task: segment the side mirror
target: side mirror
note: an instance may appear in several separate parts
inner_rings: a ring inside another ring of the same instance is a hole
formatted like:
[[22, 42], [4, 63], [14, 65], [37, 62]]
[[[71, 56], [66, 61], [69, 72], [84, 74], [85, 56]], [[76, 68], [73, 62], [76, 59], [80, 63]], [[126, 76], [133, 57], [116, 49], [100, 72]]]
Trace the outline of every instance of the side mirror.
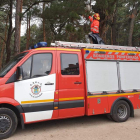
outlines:
[[23, 79], [22, 76], [23, 71], [22, 67], [17, 67], [16, 74], [16, 79], [17, 81], [21, 81]]

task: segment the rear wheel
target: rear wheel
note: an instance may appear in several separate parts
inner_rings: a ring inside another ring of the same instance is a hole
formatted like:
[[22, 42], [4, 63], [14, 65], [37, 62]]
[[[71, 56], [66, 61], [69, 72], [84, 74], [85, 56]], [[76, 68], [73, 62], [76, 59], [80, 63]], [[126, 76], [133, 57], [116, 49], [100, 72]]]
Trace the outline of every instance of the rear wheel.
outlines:
[[125, 122], [130, 116], [130, 108], [129, 104], [125, 101], [123, 100], [121, 100], [117, 102], [114, 106], [112, 116], [111, 116], [114, 121], [119, 122]]
[[0, 139], [4, 139], [10, 137], [15, 131], [17, 127], [17, 117], [13, 111], [7, 108], [0, 108]]

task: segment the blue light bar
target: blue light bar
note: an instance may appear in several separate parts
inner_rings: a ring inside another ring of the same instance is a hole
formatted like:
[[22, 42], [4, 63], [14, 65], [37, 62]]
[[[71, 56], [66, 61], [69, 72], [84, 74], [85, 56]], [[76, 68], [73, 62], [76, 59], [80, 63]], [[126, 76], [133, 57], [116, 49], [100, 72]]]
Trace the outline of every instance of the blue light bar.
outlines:
[[35, 45], [30, 47], [29, 49], [33, 49], [43, 47], [47, 47], [47, 42], [40, 42], [36, 44]]
[[40, 42], [36, 44], [37, 48], [40, 47], [46, 47], [47, 46], [47, 42]]

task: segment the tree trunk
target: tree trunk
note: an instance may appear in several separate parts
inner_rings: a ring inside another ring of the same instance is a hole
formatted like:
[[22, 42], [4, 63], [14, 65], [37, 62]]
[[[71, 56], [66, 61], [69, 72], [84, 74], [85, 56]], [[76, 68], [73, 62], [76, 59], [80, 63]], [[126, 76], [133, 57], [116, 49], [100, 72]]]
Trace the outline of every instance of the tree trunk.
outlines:
[[[1, 49], [0, 62], [0, 71], [2, 67], [3, 57], [5, 45], [5, 42], [3, 41], [2, 49]], [[8, 18], [8, 14], [7, 16], [5, 28], [5, 32], [4, 39], [5, 41], [7, 37], [7, 28]]]
[[10, 61], [11, 51], [10, 45], [12, 33], [12, 14], [13, 6], [12, 8], [13, 4], [13, 0], [10, 0], [10, 8], [8, 16], [9, 16], [9, 25], [7, 37], [6, 46], [6, 54], [7, 52], [6, 63], [8, 63]]
[[130, 17], [131, 19], [130, 23], [130, 27], [128, 39], [128, 46], [132, 46], [132, 39], [134, 27], [135, 20], [137, 13], [137, 11], [139, 3], [138, 3], [134, 5], [136, 6], [135, 7], [132, 11], [131, 17]]
[[[29, 43], [27, 43], [30, 44], [30, 40], [31, 32], [31, 27], [30, 23], [31, 19], [31, 15], [29, 15], [29, 32], [28, 39]], [[28, 45], [28, 49], [29, 49], [29, 45]]]
[[27, 13], [27, 29], [26, 42], [26, 51], [28, 49], [29, 43], [28, 37], [29, 35], [29, 26], [28, 28], [29, 24], [29, 20], [28, 15]]
[[113, 20], [112, 31], [112, 41], [113, 39], [112, 45], [116, 45], [116, 14], [114, 18], [113, 16]]
[[100, 37], [105, 41], [106, 40], [105, 36], [107, 31], [108, 31], [109, 25], [106, 25], [107, 18], [106, 20], [105, 18], [100, 24]]
[[121, 44], [119, 42], [120, 38], [119, 33], [119, 28], [118, 31], [118, 37], [117, 41], [118, 39], [117, 45]]
[[[43, 41], [46, 42], [46, 36], [45, 23], [45, 19], [43, 15]], [[45, 9], [45, 1], [43, 4], [43, 13]]]
[[113, 45], [113, 36], [112, 33], [113, 35], [113, 30], [111, 25], [111, 45]]
[[116, 18], [117, 6], [114, 12], [111, 26], [111, 45], [116, 45]]
[[31, 31], [30, 30], [30, 25], [31, 15], [30, 14], [28, 15], [27, 13], [27, 37], [26, 46], [26, 50], [30, 49], [29, 48], [30, 36]]
[[21, 15], [20, 17], [21, 11], [23, 0], [16, 0], [16, 8], [15, 23], [15, 43], [14, 41], [15, 49], [15, 55], [19, 53], [20, 51], [20, 30], [21, 26], [20, 28], [21, 24], [21, 17], [20, 19]]
[[[21, 14], [22, 12], [23, 0], [21, 1], [20, 12]], [[20, 19], [20, 24], [19, 22], [20, 26], [19, 24], [20, 28], [19, 33], [21, 33], [21, 16]], [[21, 36], [19, 39], [19, 44], [21, 40]], [[19, 45], [19, 49], [20, 51], [20, 47]]]
[[111, 44], [116, 45], [117, 45], [116, 38], [116, 26], [117, 14], [118, 6], [118, 2], [117, 0], [116, 7], [114, 13], [112, 25], [112, 37], [113, 43]]

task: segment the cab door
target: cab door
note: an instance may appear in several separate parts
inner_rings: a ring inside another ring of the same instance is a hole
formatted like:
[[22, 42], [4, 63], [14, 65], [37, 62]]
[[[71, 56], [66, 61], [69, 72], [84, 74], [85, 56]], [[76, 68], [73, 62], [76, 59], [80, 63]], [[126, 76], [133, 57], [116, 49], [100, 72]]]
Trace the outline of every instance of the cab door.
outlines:
[[[21, 105], [24, 111], [25, 115], [25, 123], [32, 122], [40, 121], [43, 120], [52, 119], [54, 114], [54, 102], [56, 86], [56, 79], [55, 60], [55, 55], [56, 51], [39, 51], [29, 56], [27, 60], [22, 64], [21, 65], [23, 71], [22, 80], [14, 83], [15, 95], [15, 100], [17, 100]], [[56, 119], [58, 116], [58, 110], [55, 115]]]
[[59, 118], [64, 118], [77, 116], [81, 116], [85, 114], [85, 104], [84, 85], [84, 81], [83, 66], [82, 62], [81, 51], [79, 50], [65, 51], [57, 51], [58, 63], [58, 76], [59, 102]]

